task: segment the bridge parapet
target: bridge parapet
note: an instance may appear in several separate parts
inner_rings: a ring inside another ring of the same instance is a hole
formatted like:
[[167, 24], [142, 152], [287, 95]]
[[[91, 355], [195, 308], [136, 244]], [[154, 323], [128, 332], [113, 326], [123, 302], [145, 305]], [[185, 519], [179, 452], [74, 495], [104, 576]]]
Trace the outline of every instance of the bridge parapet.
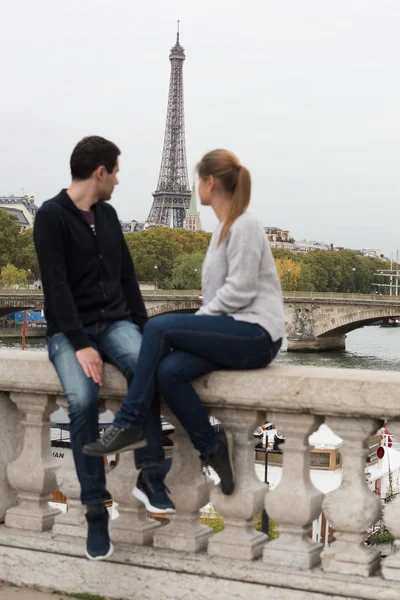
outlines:
[[[370, 599], [397, 600], [400, 577], [400, 552], [381, 560], [379, 551], [363, 544], [367, 529], [380, 519], [381, 501], [369, 490], [365, 478], [366, 440], [382, 424], [382, 414], [389, 419], [388, 430], [400, 438], [400, 412], [398, 400], [400, 373], [276, 366], [256, 371], [216, 372], [195, 382], [195, 387], [210, 411], [233, 435], [237, 486], [234, 495], [225, 498], [201, 472], [195, 451], [177, 422], [172, 468], [167, 478], [178, 512], [164, 528], [147, 518], [143, 507], [130, 495], [135, 473], [131, 454], [123, 454], [117, 467], [108, 473], [108, 486], [118, 505], [119, 517], [113, 522], [112, 537], [117, 551], [111, 560], [93, 564], [84, 559], [83, 509], [79, 506], [77, 481], [71, 463], [58, 470], [50, 455], [49, 418], [56, 405], [66, 405], [57, 376], [43, 352], [0, 351], [0, 437], [3, 449], [0, 458], [0, 519], [6, 518], [0, 529], [0, 577], [13, 583], [105, 595], [111, 598], [158, 600], [161, 590], [171, 597], [195, 596], [198, 590], [206, 597], [222, 600], [233, 597], [243, 600], [266, 595], [284, 600]], [[342, 485], [326, 497], [310, 481], [308, 436], [324, 421], [344, 440]], [[254, 473], [254, 427], [267, 418], [286, 433], [282, 482], [270, 492]], [[101, 396], [102, 409], [117, 409], [126, 391], [125, 381], [113, 367], [107, 365]], [[323, 511], [336, 530], [336, 544], [326, 548], [306, 536], [311, 522]], [[216, 534], [198, 523], [199, 509], [209, 501], [225, 519], [225, 530]], [[265, 506], [271, 518], [278, 523], [279, 537], [268, 543], [265, 535], [252, 529], [254, 517]], [[400, 498], [385, 506], [385, 523], [396, 538], [400, 538]], [[67, 493], [70, 510], [63, 515], [46, 503], [56, 486]]]
[[[382, 296], [374, 294], [342, 294], [295, 292], [285, 294], [284, 300], [285, 310], [285, 330], [288, 340], [288, 350], [300, 351], [345, 350], [346, 335], [353, 330], [388, 317], [400, 317], [400, 296]], [[143, 297], [150, 317], [169, 312], [195, 312], [200, 306], [199, 292], [191, 290], [187, 291], [173, 290], [154, 290], [152, 291], [143, 291]], [[30, 290], [8, 290], [4, 294], [0, 290], [0, 317], [19, 310], [43, 308], [43, 294]]]

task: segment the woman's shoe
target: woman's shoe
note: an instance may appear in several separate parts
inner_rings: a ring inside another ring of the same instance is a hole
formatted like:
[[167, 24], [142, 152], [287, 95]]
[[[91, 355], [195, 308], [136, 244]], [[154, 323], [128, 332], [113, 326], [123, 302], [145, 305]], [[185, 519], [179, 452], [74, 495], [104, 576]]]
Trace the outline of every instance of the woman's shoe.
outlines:
[[156, 514], [168, 514], [175, 513], [175, 506], [168, 495], [169, 491], [163, 480], [159, 477], [157, 468], [145, 468], [139, 474], [135, 488], [132, 490], [132, 494], [135, 498], [143, 503], [148, 512]]
[[221, 482], [221, 490], [225, 495], [229, 495], [233, 493], [235, 485], [235, 478], [233, 462], [233, 442], [231, 434], [228, 436], [225, 431], [220, 430], [217, 434], [217, 443], [214, 451], [206, 455], [202, 455], [201, 458], [203, 465], [207, 467], [210, 466], [214, 469], [220, 478]]

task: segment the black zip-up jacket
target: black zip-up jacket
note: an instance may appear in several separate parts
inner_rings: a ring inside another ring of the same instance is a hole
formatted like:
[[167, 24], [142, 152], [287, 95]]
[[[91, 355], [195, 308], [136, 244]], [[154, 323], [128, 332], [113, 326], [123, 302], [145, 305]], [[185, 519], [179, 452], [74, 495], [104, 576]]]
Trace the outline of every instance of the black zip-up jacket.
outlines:
[[142, 329], [147, 319], [146, 311], [137, 280], [133, 263], [123, 235], [117, 215], [113, 207], [106, 202], [99, 202], [93, 206], [96, 234], [92, 230], [66, 192], [62, 190], [58, 196], [44, 203], [36, 216], [34, 228], [34, 240], [40, 268], [45, 298], [45, 315], [47, 322], [47, 336], [62, 331], [70, 341], [76, 351], [91, 345], [89, 339], [83, 328], [100, 322], [130, 319]]

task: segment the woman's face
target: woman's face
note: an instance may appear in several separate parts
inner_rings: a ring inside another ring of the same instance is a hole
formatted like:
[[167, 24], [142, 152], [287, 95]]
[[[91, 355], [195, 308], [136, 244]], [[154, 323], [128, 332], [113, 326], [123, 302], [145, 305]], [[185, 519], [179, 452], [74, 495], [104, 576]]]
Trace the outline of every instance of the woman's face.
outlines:
[[199, 177], [198, 194], [199, 192], [200, 201], [202, 205], [207, 206], [211, 205], [212, 192], [214, 181], [214, 177], [210, 176], [206, 178]]

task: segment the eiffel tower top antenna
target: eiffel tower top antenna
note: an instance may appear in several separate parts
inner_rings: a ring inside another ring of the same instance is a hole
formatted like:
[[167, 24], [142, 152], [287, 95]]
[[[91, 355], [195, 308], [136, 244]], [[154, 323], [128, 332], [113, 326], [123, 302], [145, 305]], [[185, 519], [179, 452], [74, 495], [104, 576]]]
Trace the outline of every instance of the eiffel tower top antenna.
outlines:
[[177, 20], [177, 41], [179, 44], [179, 32], [180, 24], [180, 20]]

